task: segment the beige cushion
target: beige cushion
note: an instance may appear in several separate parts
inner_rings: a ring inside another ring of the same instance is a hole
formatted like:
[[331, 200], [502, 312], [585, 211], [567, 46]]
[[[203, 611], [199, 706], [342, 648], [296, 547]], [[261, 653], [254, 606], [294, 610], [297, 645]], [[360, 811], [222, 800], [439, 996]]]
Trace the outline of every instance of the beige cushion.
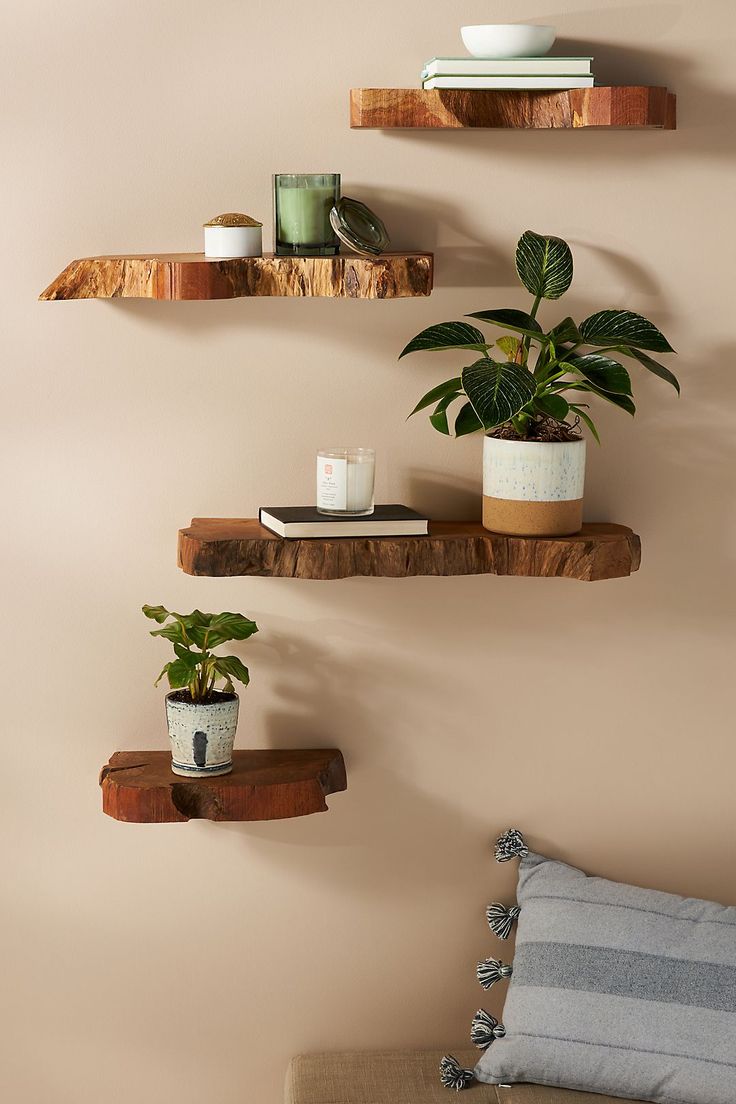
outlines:
[[[457, 1095], [443, 1086], [439, 1079], [440, 1051], [408, 1051], [404, 1052], [353, 1052], [301, 1055], [292, 1059], [286, 1077], [285, 1104], [621, 1104], [615, 1097], [531, 1085], [493, 1086], [475, 1082]], [[477, 1060], [477, 1051], [458, 1049], [453, 1053], [463, 1066], [472, 1068]]]

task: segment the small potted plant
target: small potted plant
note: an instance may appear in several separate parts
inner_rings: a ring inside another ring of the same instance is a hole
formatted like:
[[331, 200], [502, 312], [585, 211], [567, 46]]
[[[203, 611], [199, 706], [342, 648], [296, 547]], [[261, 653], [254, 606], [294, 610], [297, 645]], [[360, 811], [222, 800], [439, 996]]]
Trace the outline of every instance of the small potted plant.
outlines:
[[[176, 658], [165, 665], [156, 682], [156, 686], [165, 675], [172, 692], [166, 696], [166, 716], [172, 751], [172, 770], [175, 774], [196, 777], [228, 774], [232, 769], [232, 752], [237, 725], [239, 700], [234, 690], [233, 679], [248, 686], [250, 673], [238, 657], [214, 655], [214, 649], [229, 641], [246, 639], [258, 631], [257, 623], [237, 613], [205, 614], [197, 610], [185, 615], [171, 612], [160, 606], [143, 605], [144, 615], [162, 626], [150, 632], [152, 636], [160, 636], [172, 642]], [[218, 681], [223, 684], [222, 689], [215, 688]]]
[[467, 316], [512, 332], [495, 341], [503, 360], [478, 327], [460, 320], [427, 327], [406, 346], [400, 356], [423, 350], [468, 350], [476, 355], [472, 364], [422, 397], [411, 414], [433, 407], [428, 420], [437, 431], [449, 435], [448, 409], [458, 400], [463, 401], [454, 420], [455, 436], [484, 431], [483, 488], [483, 527], [512, 535], [559, 535], [577, 532], [581, 529], [586, 445], [579, 426], [584, 423], [599, 443], [598, 431], [581, 396], [594, 395], [633, 415], [635, 411], [629, 372], [611, 353], [632, 359], [679, 391], [679, 383], [671, 371], [648, 354], [674, 351], [660, 330], [646, 318], [629, 310], [611, 309], [595, 312], [578, 325], [569, 316], [547, 331], [536, 318], [541, 301], [559, 299], [569, 288], [574, 274], [571, 248], [561, 239], [526, 231], [516, 246], [516, 267], [520, 280], [534, 298], [530, 313], [509, 309], [478, 311]]

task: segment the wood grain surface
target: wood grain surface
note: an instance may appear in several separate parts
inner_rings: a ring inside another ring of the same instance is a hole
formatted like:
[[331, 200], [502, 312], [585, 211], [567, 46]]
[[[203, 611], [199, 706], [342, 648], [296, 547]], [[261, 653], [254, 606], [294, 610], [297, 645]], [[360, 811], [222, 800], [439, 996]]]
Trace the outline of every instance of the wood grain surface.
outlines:
[[255, 519], [194, 518], [189, 528], [179, 530], [178, 564], [187, 574], [205, 576], [236, 576], [247, 575], [329, 580], [358, 576], [404, 577], [488, 574], [568, 578], [593, 581], [627, 576], [638, 569], [640, 560], [640, 538], [625, 526], [606, 523], [587, 523], [578, 535], [562, 537], [512, 537], [494, 533], [473, 522], [431, 522], [429, 536], [284, 540], [272, 533]]
[[501, 128], [524, 129], [583, 128], [595, 127], [676, 129], [676, 97], [664, 87], [646, 86], [602, 86], [568, 91], [447, 90], [411, 88], [360, 88], [351, 90], [350, 123], [352, 128], [426, 128], [430, 129], [459, 128]]
[[227, 775], [197, 779], [177, 776], [171, 770], [170, 751], [115, 752], [100, 774], [103, 810], [107, 815], [122, 821], [141, 823], [166, 823], [202, 819], [217, 821], [257, 821], [297, 817], [327, 810], [326, 795], [347, 789], [347, 780], [342, 754], [338, 749], [237, 750], [233, 754], [233, 771]]
[[433, 255], [425, 252], [397, 253], [372, 257], [344, 254], [332, 257], [284, 257], [267, 254], [262, 257], [219, 260], [205, 259], [204, 254], [160, 254], [133, 256], [93, 257], [72, 261], [40, 296], [41, 300], [140, 298], [163, 300], [212, 300], [256, 296], [280, 296], [385, 299], [430, 295], [433, 281]]

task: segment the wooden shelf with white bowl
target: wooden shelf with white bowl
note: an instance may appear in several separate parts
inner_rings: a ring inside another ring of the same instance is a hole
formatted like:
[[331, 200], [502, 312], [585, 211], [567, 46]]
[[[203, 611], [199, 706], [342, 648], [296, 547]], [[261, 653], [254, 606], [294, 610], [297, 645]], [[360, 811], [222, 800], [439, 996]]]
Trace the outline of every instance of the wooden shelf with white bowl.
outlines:
[[672, 130], [676, 128], [676, 96], [666, 88], [659, 86], [598, 86], [590, 88], [556, 91], [480, 90], [401, 88], [357, 88], [350, 91], [350, 126], [356, 129], [452, 129], [485, 128], [524, 129], [577, 129], [588, 128]]

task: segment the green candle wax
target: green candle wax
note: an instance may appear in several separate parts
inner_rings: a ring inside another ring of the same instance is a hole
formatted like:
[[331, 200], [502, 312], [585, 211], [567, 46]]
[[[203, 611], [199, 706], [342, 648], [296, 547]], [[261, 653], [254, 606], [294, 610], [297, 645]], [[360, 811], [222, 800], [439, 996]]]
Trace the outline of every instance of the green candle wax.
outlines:
[[322, 176], [314, 178], [301, 176], [275, 177], [275, 218], [277, 251], [296, 253], [303, 251], [333, 253], [337, 251], [337, 242], [330, 223], [330, 212], [339, 196], [339, 177]]

